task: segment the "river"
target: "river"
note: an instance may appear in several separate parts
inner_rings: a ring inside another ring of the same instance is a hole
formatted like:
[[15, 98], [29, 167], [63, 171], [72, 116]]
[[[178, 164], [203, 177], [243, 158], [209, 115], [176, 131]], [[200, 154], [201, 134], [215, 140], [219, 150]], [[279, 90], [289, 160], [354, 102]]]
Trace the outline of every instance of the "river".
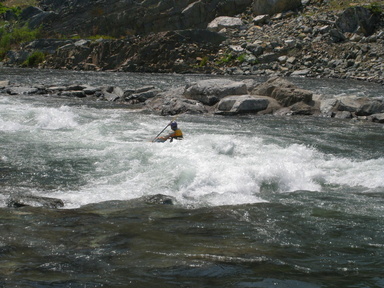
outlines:
[[[228, 117], [201, 115], [180, 115], [177, 120], [185, 135], [184, 141], [152, 143], [152, 139], [171, 119], [101, 102], [85, 102], [81, 100], [32, 96], [12, 96], [0, 94], [0, 287], [299, 287], [384, 287], [384, 128], [382, 124], [325, 118], [257, 116]], [[199, 75], [169, 75], [17, 69], [1, 68], [0, 79], [24, 85], [45, 84], [66, 84], [115, 85], [125, 89], [151, 85], [164, 89], [213, 76]], [[371, 97], [384, 97], [382, 85], [351, 81], [292, 78], [293, 83], [332, 98], [338, 95], [355, 95]], [[65, 205], [60, 210], [37, 207], [7, 208], [7, 200], [16, 195], [36, 195], [62, 199]], [[174, 198], [174, 205], [150, 203], [147, 199], [159, 194]]]

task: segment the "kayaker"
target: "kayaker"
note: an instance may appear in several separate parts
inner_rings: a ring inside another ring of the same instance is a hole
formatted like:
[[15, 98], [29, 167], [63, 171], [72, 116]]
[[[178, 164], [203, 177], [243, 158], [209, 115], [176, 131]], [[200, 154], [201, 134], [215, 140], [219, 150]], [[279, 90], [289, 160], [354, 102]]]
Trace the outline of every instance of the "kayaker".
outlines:
[[177, 123], [178, 122], [172, 121], [170, 125], [173, 132], [172, 132], [167, 135], [162, 137], [158, 137], [157, 140], [160, 142], [164, 142], [168, 140], [169, 138], [171, 143], [173, 140], [174, 139], [178, 140], [182, 140], [183, 138], [183, 134], [181, 130], [181, 129], [178, 128]]

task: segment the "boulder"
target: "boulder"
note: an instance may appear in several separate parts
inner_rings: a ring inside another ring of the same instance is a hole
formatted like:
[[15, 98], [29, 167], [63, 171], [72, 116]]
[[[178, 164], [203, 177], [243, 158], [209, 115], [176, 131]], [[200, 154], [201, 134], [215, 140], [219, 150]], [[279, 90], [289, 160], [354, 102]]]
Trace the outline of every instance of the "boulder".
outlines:
[[337, 111], [334, 116], [334, 118], [341, 119], [351, 119], [352, 117], [352, 116], [351, 112], [347, 111]]
[[317, 111], [315, 108], [307, 103], [303, 102], [297, 102], [291, 106], [291, 115], [312, 115], [316, 113]]
[[363, 34], [365, 36], [369, 36], [373, 34], [380, 20], [380, 15], [372, 12], [372, 11], [366, 8], [357, 6], [359, 7], [352, 7], [345, 10], [339, 17], [336, 21], [335, 26], [343, 33], [347, 32]]
[[177, 88], [161, 93], [159, 93], [156, 97], [148, 99], [145, 103], [146, 107], [160, 115], [174, 115], [183, 113], [196, 114], [200, 114], [208, 112], [207, 108], [203, 104], [198, 101], [190, 99], [186, 99], [185, 97], [181, 96], [183, 92], [183, 88]]
[[268, 23], [270, 20], [270, 15], [266, 14], [262, 15], [259, 15], [254, 18], [253, 18], [252, 22], [256, 25], [262, 25]]
[[329, 33], [330, 36], [333, 42], [336, 43], [345, 41], [347, 39], [343, 33], [337, 29], [335, 28], [336, 29], [331, 29]]
[[35, 94], [38, 92], [38, 88], [32, 87], [10, 87], [6, 89], [6, 93], [10, 95], [30, 95]]
[[241, 95], [239, 96], [228, 96], [220, 100], [217, 106], [215, 113], [218, 114], [232, 114], [253, 113], [257, 113], [266, 109], [269, 105], [269, 101], [267, 97], [260, 97], [248, 95]]
[[357, 112], [363, 105], [367, 103], [368, 99], [366, 98], [360, 98], [352, 96], [347, 96], [339, 98], [338, 106], [337, 110], [340, 111]]
[[65, 90], [67, 91], [62, 91], [60, 94], [60, 96], [72, 97], [77, 98], [82, 98], [86, 97], [86, 93], [85, 95], [84, 91], [76, 90]]
[[133, 103], [139, 103], [144, 102], [149, 99], [153, 98], [161, 91], [157, 89], [153, 89], [151, 90], [135, 93], [133, 93], [128, 96], [125, 96], [125, 101]]
[[271, 95], [271, 97], [277, 100], [282, 106], [287, 107], [299, 102], [309, 103], [312, 101], [312, 97], [313, 93], [310, 91], [302, 89], [276, 87], [273, 91]]
[[301, 7], [302, 3], [301, 4], [301, 0], [254, 0], [252, 6], [253, 12], [257, 15], [261, 15], [266, 14], [271, 15], [279, 13], [290, 10], [295, 10]]
[[361, 116], [366, 116], [374, 114], [384, 113], [384, 102], [381, 100], [370, 100], [357, 109], [356, 114], [356, 115]]
[[4, 81], [0, 81], [0, 89], [3, 89], [9, 86], [9, 82], [10, 84], [9, 80], [2, 80]]
[[213, 105], [220, 101], [223, 97], [231, 95], [240, 95], [247, 94], [247, 87], [245, 83], [241, 82], [234, 81], [226, 79], [209, 79], [207, 80], [201, 80], [191, 84], [187, 85], [183, 94], [187, 98], [191, 99], [196, 100], [206, 105], [212, 106]]
[[277, 87], [282, 88], [294, 88], [294, 89], [298, 88], [297, 86], [285, 79], [280, 77], [273, 77], [262, 83], [254, 88], [251, 92], [252, 95], [258, 95], [267, 96], [271, 97], [273, 92]]
[[373, 114], [372, 117], [372, 121], [375, 122], [380, 123], [384, 123], [384, 113], [379, 113], [377, 114]]
[[320, 104], [320, 110], [323, 115], [327, 116], [332, 117], [334, 111], [335, 112], [337, 110], [338, 100], [336, 99], [324, 99], [326, 100], [322, 100]]
[[207, 29], [214, 32], [219, 32], [221, 29], [226, 28], [238, 28], [242, 26], [243, 25], [243, 21], [239, 18], [233, 17], [223, 16], [222, 16], [215, 18], [213, 21], [208, 24]]
[[62, 207], [64, 207], [64, 203], [61, 199], [46, 197], [35, 196], [29, 195], [21, 195], [23, 196], [19, 196], [11, 197], [8, 201], [8, 207], [18, 208], [27, 206], [38, 207], [51, 208], [56, 209]]

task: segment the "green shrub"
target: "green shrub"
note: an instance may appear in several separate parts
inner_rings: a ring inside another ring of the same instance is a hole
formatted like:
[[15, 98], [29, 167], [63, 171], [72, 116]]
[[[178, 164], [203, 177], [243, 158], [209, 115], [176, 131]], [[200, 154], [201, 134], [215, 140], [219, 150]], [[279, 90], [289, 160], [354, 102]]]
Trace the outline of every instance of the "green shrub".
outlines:
[[204, 56], [201, 60], [199, 64], [199, 67], [203, 67], [207, 65], [208, 63], [209, 58], [206, 56]]
[[22, 43], [32, 41], [39, 37], [40, 29], [30, 30], [27, 26], [19, 27], [14, 26], [14, 27], [8, 26], [10, 27], [6, 27], [2, 26], [4, 27], [0, 27], [0, 60], [2, 60], [7, 52], [14, 47], [19, 45]]
[[30, 54], [26, 61], [25, 60], [22, 64], [22, 67], [36, 67], [45, 60], [45, 55], [43, 52], [39, 51], [35, 51], [31, 54]]
[[236, 60], [241, 63], [245, 62], [246, 60], [246, 54], [244, 53], [240, 55], [239, 55]]
[[218, 65], [226, 64], [230, 62], [234, 59], [234, 57], [232, 53], [229, 53], [220, 58], [217, 62]]
[[373, 3], [371, 3], [367, 8], [372, 11], [372, 13], [378, 14], [382, 14], [383, 12], [383, 8], [379, 3], [375, 2]]
[[4, 14], [8, 11], [13, 11], [13, 13], [17, 16], [19, 16], [21, 14], [22, 10], [20, 7], [8, 7], [1, 3], [0, 4], [0, 15]]

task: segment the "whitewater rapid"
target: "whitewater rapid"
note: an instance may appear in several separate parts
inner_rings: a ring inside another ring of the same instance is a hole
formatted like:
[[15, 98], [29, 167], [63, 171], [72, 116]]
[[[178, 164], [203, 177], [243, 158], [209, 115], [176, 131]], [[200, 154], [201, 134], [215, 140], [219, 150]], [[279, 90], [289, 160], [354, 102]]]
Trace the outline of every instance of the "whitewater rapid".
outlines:
[[192, 207], [248, 204], [268, 201], [269, 194], [299, 191], [312, 191], [317, 194], [331, 187], [346, 187], [364, 192], [382, 188], [384, 181], [384, 157], [361, 160], [319, 150], [316, 142], [285, 141], [291, 132], [275, 119], [263, 120], [259, 117], [242, 120], [222, 117], [181, 115], [177, 120], [185, 135], [185, 140], [162, 143], [151, 143], [152, 139], [166, 126], [170, 119], [125, 109], [96, 108], [84, 105], [68, 105], [58, 102], [46, 103], [30, 101], [26, 98], [0, 97], [0, 127], [2, 152], [0, 164], [4, 167], [11, 167], [29, 175], [13, 185], [5, 181], [3, 198], [4, 206], [6, 195], [22, 191], [37, 195], [60, 198], [64, 201], [66, 208], [76, 208], [87, 204], [116, 200], [128, 200], [150, 195], [161, 194], [175, 197], [179, 204]]

